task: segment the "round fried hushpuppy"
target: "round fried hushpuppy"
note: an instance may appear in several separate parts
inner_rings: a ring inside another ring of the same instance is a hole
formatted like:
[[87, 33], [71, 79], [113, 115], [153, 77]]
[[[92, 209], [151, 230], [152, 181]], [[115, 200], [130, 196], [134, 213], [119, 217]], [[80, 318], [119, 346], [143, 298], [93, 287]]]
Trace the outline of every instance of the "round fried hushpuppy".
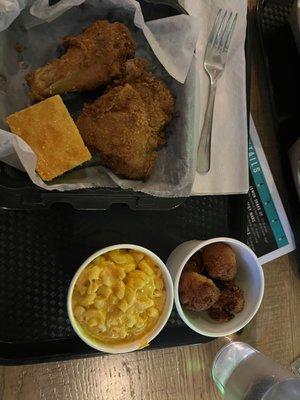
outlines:
[[186, 309], [194, 311], [199, 311], [206, 310], [214, 304], [218, 299], [220, 295], [220, 291], [217, 287], [212, 280], [202, 275], [195, 272], [183, 272], [180, 279], [179, 286], [179, 294], [180, 300], [182, 304]]
[[204, 267], [203, 266], [202, 253], [199, 251], [198, 251], [188, 260], [183, 270], [183, 272], [194, 272], [201, 273]]
[[207, 311], [210, 317], [217, 321], [222, 322], [231, 320], [235, 316], [233, 315], [240, 312], [243, 310], [245, 301], [244, 298], [243, 290], [237, 286], [234, 282], [218, 282], [217, 284], [219, 288], [221, 293], [219, 298], [217, 302]]
[[236, 258], [235, 254], [230, 246], [223, 243], [219, 242], [217, 243], [213, 243], [205, 247], [204, 248], [202, 253], [204, 266], [209, 276], [214, 279], [219, 279], [224, 281], [228, 281], [233, 280], [237, 272], [237, 265]]

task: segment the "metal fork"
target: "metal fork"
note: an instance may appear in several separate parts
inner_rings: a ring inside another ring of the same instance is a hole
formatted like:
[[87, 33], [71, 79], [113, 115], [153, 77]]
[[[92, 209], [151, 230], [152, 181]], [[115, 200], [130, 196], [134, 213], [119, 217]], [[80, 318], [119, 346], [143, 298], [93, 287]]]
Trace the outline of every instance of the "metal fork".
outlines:
[[208, 101], [198, 147], [197, 170], [200, 173], [204, 173], [208, 172], [210, 168], [211, 146], [211, 142], [212, 126], [214, 103], [218, 79], [220, 78], [224, 70], [227, 58], [228, 50], [237, 19], [237, 13], [234, 15], [226, 10], [219, 9], [218, 13], [215, 20], [214, 25], [209, 36], [204, 59], [204, 67], [210, 79], [210, 85]]

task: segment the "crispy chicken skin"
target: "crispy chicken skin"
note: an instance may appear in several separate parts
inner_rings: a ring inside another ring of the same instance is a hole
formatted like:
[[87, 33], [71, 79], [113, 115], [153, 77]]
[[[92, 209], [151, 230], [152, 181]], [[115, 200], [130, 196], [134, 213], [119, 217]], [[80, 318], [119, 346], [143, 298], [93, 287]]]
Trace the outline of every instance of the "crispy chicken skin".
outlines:
[[61, 58], [57, 58], [53, 60], [48, 64], [33, 71], [26, 76], [26, 79], [30, 88], [30, 96], [33, 101], [38, 101], [56, 94], [62, 94], [68, 92], [77, 92], [85, 90], [91, 90], [101, 85], [104, 85], [109, 83], [120, 74], [122, 65], [127, 59], [134, 56], [135, 47], [134, 42], [128, 29], [124, 24], [118, 22], [110, 23], [105, 20], [95, 22], [85, 29], [83, 33], [76, 36], [68, 36], [63, 39], [63, 44], [67, 51]]
[[231, 320], [235, 316], [233, 315], [240, 312], [243, 310], [245, 301], [242, 289], [237, 286], [234, 282], [221, 282], [216, 283], [219, 288], [221, 293], [219, 298], [217, 302], [210, 308], [209, 307], [208, 313], [212, 319], [222, 322]]
[[119, 84], [130, 83], [135, 90], [139, 93], [146, 106], [149, 117], [149, 122], [152, 129], [157, 133], [161, 132], [165, 125], [170, 122], [174, 106], [174, 99], [170, 91], [163, 81], [155, 77], [152, 73], [148, 71], [148, 61], [144, 59], [133, 58], [125, 62], [122, 67], [122, 78], [116, 82]]
[[116, 173], [129, 179], [143, 179], [148, 177], [152, 171], [157, 157], [157, 148], [162, 142], [161, 131], [170, 120], [174, 105], [173, 97], [166, 85], [160, 80], [145, 70], [147, 64], [145, 60], [136, 59], [131, 62], [127, 61], [123, 66], [121, 80], [115, 81], [109, 90], [92, 104], [84, 106], [83, 111], [76, 121], [77, 126], [87, 146], [99, 152], [102, 164], [106, 166]]
[[179, 294], [180, 300], [182, 304], [186, 309], [194, 311], [199, 311], [206, 310], [212, 306], [218, 299], [220, 295], [220, 291], [214, 283], [208, 278], [202, 275], [195, 272], [183, 272], [180, 279], [179, 286]]
[[204, 266], [209, 276], [213, 279], [219, 279], [224, 281], [228, 281], [233, 280], [237, 272], [237, 265], [236, 258], [235, 254], [230, 246], [221, 242], [217, 242], [204, 247], [202, 254], [203, 254], [203, 260]]
[[139, 94], [128, 83], [123, 86], [119, 86], [114, 88], [96, 100], [93, 104], [85, 105], [82, 113], [78, 118], [76, 122], [78, 128], [87, 146], [99, 152], [102, 164], [110, 168], [116, 173], [131, 179], [138, 179], [148, 176], [152, 169], [157, 156], [156, 147], [157, 149], [159, 138], [153, 132], [149, 124], [147, 111], [143, 102]]

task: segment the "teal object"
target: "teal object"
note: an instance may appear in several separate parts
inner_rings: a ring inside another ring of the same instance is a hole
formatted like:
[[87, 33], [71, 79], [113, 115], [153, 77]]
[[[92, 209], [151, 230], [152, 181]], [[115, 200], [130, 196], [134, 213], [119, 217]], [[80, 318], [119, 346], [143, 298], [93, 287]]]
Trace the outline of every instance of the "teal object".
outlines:
[[283, 247], [289, 243], [283, 228], [278, 214], [270, 193], [269, 188], [265, 179], [259, 159], [258, 159], [256, 151], [250, 138], [249, 139], [248, 151], [249, 159], [249, 166], [250, 172], [253, 178], [257, 193], [258, 193], [266, 215], [268, 219], [271, 228], [278, 247], [279, 248]]

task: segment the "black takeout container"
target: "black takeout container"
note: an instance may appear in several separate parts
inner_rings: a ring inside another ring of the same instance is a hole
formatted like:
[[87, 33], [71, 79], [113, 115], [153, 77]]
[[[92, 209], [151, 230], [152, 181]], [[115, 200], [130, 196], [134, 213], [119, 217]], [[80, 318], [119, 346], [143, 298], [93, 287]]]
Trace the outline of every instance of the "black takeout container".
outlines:
[[[52, 204], [61, 203], [66, 203], [72, 205], [75, 209], [82, 210], [101, 210], [109, 208], [113, 204], [127, 204], [131, 209], [138, 210], [168, 210], [176, 207], [183, 202], [186, 198], [167, 198], [151, 196], [141, 192], [135, 192], [132, 190], [124, 190], [120, 188], [98, 188], [69, 191], [62, 192], [58, 191], [48, 191], [38, 187], [32, 183], [27, 173], [20, 171], [0, 161], [0, 208], [25, 210], [49, 208]], [[176, 0], [167, 0], [157, 1], [141, 0], [140, 2], [145, 21], [186, 13], [182, 6], [179, 5]], [[57, 1], [50, 0], [50, 5], [54, 5]]]

